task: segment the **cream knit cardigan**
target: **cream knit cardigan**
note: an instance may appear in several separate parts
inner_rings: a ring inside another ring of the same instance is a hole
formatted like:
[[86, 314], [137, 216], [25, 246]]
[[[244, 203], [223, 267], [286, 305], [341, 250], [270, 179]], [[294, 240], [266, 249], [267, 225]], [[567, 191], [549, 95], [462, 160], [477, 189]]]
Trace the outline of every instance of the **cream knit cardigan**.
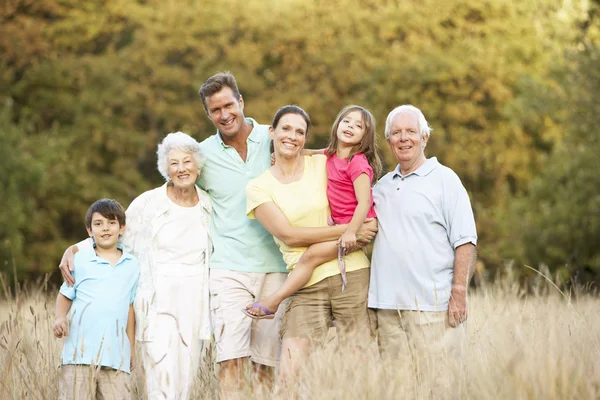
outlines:
[[[155, 296], [156, 278], [156, 264], [157, 254], [156, 235], [166, 221], [169, 209], [166, 184], [162, 186], [146, 192], [135, 198], [126, 211], [126, 228], [123, 238], [123, 244], [126, 250], [130, 252], [138, 259], [140, 266], [140, 275], [134, 305], [136, 320], [136, 339], [142, 341], [151, 341], [155, 338], [151, 323], [157, 315], [157, 308]], [[198, 310], [194, 317], [201, 318], [199, 338], [203, 340], [209, 340], [211, 333], [209, 305], [209, 262], [212, 251], [212, 242], [210, 233], [211, 215], [211, 204], [208, 194], [196, 186], [203, 213], [202, 223], [209, 234], [208, 247], [205, 252], [204, 272], [204, 279], [202, 287], [197, 289], [203, 292], [201, 304], [190, 304], [190, 310]]]

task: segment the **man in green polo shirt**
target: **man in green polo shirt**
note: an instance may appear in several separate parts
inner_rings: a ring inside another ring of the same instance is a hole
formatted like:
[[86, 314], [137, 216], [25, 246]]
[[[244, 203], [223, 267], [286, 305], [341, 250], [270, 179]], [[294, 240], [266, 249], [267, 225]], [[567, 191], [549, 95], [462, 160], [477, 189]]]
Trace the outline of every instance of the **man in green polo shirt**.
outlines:
[[217, 74], [209, 78], [199, 90], [205, 112], [218, 131], [202, 142], [201, 147], [205, 162], [198, 184], [210, 195], [213, 207], [212, 230], [214, 249], [210, 262], [210, 277], [211, 315], [217, 353], [216, 360], [220, 365], [219, 377], [225, 388], [239, 385], [244, 360], [250, 359], [258, 372], [266, 372], [268, 367], [274, 367], [279, 359], [280, 346], [279, 329], [283, 306], [278, 311], [274, 319], [257, 320], [248, 318], [240, 311], [248, 304], [270, 294], [282, 285], [287, 275], [285, 264], [272, 236], [256, 221], [246, 217], [246, 184], [270, 167], [270, 143], [268, 127], [244, 116], [244, 102], [233, 75], [227, 72]]

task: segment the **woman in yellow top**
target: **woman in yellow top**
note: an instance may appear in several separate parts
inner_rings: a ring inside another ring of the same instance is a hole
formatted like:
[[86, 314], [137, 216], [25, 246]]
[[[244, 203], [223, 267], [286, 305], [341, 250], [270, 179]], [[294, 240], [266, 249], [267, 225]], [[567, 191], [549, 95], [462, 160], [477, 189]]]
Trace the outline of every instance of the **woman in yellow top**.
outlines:
[[[306, 112], [297, 106], [284, 106], [276, 112], [270, 130], [270, 135], [274, 148], [275, 164], [247, 185], [247, 213], [250, 218], [256, 218], [274, 237], [287, 265], [288, 270], [292, 270], [309, 245], [327, 241], [337, 241], [346, 229], [345, 225], [328, 226], [329, 205], [326, 193], [327, 186], [326, 155], [303, 156], [301, 153], [309, 133], [310, 119]], [[322, 342], [325, 338], [332, 321], [336, 319], [336, 328], [368, 336], [369, 325], [367, 302], [369, 279], [369, 261], [363, 252], [353, 248], [346, 257], [347, 280], [353, 283], [342, 292], [342, 280], [335, 253], [330, 255], [332, 260], [324, 260], [314, 271], [308, 283], [291, 298], [288, 304], [281, 331], [282, 339], [282, 353], [289, 355], [281, 358], [280, 375], [283, 379], [299, 367], [298, 361], [307, 356], [314, 342]], [[367, 244], [377, 232], [377, 223], [373, 221], [364, 223], [357, 235]]]

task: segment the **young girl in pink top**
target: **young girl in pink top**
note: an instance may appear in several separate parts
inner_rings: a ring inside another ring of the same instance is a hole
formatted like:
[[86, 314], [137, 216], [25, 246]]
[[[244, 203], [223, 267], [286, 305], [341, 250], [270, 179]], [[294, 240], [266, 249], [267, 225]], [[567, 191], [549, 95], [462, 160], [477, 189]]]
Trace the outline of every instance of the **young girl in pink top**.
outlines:
[[[242, 311], [252, 318], [273, 318], [275, 312], [282, 301], [303, 287], [309, 280], [316, 267], [334, 258], [337, 251], [342, 278], [342, 291], [347, 284], [346, 279], [344, 257], [348, 249], [355, 249], [357, 245], [357, 233], [366, 218], [376, 218], [373, 206], [371, 186], [380, 174], [382, 167], [375, 140], [375, 120], [372, 114], [363, 107], [352, 105], [344, 108], [338, 115], [332, 127], [330, 142], [324, 152], [327, 157], [326, 165], [328, 177], [327, 194], [331, 211], [331, 224], [347, 224], [346, 230], [337, 242], [326, 242], [313, 244], [306, 250], [281, 288], [271, 295], [249, 305]], [[313, 151], [307, 150], [308, 155], [322, 154], [323, 150]]]

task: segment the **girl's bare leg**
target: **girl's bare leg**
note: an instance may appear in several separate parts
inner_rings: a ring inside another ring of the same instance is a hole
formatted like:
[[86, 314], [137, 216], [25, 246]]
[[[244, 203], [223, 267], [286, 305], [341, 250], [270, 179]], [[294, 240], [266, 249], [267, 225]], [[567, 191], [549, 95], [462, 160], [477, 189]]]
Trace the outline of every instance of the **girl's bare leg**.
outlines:
[[[310, 279], [315, 268], [326, 262], [337, 258], [338, 246], [336, 241], [331, 241], [314, 244], [308, 247], [282, 286], [274, 293], [260, 300], [259, 304], [267, 308], [273, 313], [275, 313], [280, 303], [303, 287]], [[258, 307], [254, 307], [254, 309], [251, 304], [246, 307], [249, 313], [258, 316], [264, 315], [266, 313]]]

